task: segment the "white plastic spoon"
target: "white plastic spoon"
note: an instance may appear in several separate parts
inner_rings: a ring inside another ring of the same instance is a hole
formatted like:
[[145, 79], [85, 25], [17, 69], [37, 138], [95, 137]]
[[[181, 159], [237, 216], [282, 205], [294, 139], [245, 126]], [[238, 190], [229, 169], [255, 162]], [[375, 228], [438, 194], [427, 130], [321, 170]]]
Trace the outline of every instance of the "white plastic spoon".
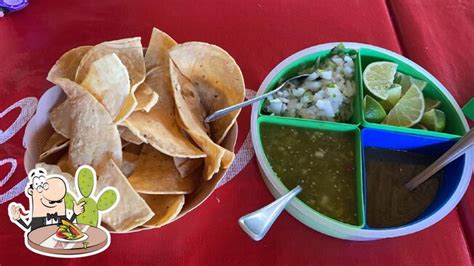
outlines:
[[243, 231], [247, 233], [253, 240], [258, 241], [264, 238], [264, 237], [274, 222], [281, 213], [285, 208], [290, 201], [302, 191], [302, 189], [299, 185], [293, 189], [283, 196], [264, 207], [258, 210], [241, 217], [238, 221]]

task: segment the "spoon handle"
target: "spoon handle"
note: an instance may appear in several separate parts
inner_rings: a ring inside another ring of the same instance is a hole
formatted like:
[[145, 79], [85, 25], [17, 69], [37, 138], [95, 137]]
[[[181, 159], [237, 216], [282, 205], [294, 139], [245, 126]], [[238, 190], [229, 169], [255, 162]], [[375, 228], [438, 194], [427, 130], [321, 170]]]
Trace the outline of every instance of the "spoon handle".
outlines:
[[474, 144], [474, 127], [464, 136], [460, 139], [445, 153], [423, 171], [405, 184], [405, 188], [409, 190], [413, 190], [432, 176], [445, 166], [461, 156]]
[[302, 189], [299, 185], [290, 191], [286, 194], [274, 201], [268, 205], [260, 209], [241, 217], [239, 220], [239, 224], [244, 232], [246, 232], [253, 240], [258, 241], [262, 239], [266, 234], [274, 222], [290, 201], [302, 191]]
[[234, 105], [221, 109], [206, 117], [204, 121], [207, 123], [211, 122], [221, 117], [226, 115], [231, 112], [235, 110], [240, 109], [260, 100], [265, 98], [275, 93], [280, 90], [283, 86], [283, 83], [282, 86], [280, 86], [274, 90], [251, 99]]
[[287, 84], [292, 81], [304, 78], [306, 78], [311, 75], [309, 74], [301, 74], [299, 75], [291, 78], [282, 83], [282, 84], [273, 90], [249, 100], [227, 107], [217, 111], [205, 118], [204, 122], [207, 123], [211, 122], [237, 109], [239, 109], [247, 106], [251, 104], [267, 97], [277, 92], [281, 89]]

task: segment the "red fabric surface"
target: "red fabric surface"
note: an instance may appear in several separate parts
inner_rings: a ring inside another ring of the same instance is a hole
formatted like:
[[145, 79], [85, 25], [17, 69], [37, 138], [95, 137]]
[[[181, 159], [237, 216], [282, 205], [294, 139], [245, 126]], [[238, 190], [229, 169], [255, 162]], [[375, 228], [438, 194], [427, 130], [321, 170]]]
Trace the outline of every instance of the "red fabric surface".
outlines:
[[[461, 107], [474, 96], [474, 78], [472, 74], [474, 67], [471, 61], [474, 56], [472, 45], [474, 41], [474, 2], [470, 1], [453, 1], [449, 3], [441, 0], [431, 1], [394, 0], [390, 2], [389, 7], [392, 12], [403, 52], [410, 58], [424, 67], [441, 81], [455, 98]], [[472, 252], [474, 251], [474, 186], [472, 182], [458, 208], [460, 217]], [[474, 126], [470, 120], [470, 127]], [[455, 37], [462, 36], [462, 38]]]
[[[190, 2], [178, 1], [114, 1], [110, 0], [69, 2], [44, 0], [34, 1], [24, 11], [9, 15], [0, 20], [0, 111], [26, 96], [38, 97], [51, 85], [45, 79], [48, 70], [62, 53], [74, 47], [123, 37], [142, 36], [146, 46], [153, 25], [165, 31], [178, 41], [199, 40], [219, 45], [228, 51], [241, 66], [248, 88], [256, 89], [267, 74], [282, 59], [303, 48], [321, 43], [339, 41], [353, 41], [374, 44], [397, 52], [401, 51], [385, 1], [300, 1], [297, 5], [292, 1], [229, 1], [217, 3], [213, 1]], [[8, 221], [7, 204], [0, 205], [0, 265], [23, 265], [30, 261], [37, 265], [81, 265], [130, 264], [153, 265], [157, 264], [214, 265], [228, 264], [233, 265], [247, 264], [264, 265], [313, 264], [416, 265], [426, 264], [453, 265], [472, 264], [458, 215], [456, 211], [431, 228], [410, 236], [364, 243], [339, 240], [314, 232], [284, 212], [265, 239], [259, 242], [251, 241], [236, 224], [239, 217], [264, 205], [273, 199], [260, 177], [254, 158], [249, 165], [233, 180], [215, 192], [203, 205], [177, 222], [158, 230], [122, 235], [113, 234], [111, 247], [103, 253], [89, 258], [64, 260], [47, 258], [32, 253], [24, 247], [22, 231]], [[25, 176], [22, 163], [24, 149], [21, 144], [23, 129], [16, 136], [0, 146], [0, 157], [15, 157], [18, 161], [17, 173], [0, 190], [3, 194]], [[239, 147], [248, 133], [250, 109], [245, 109], [239, 119]], [[15, 112], [0, 120], [0, 129], [4, 130], [15, 117]], [[22, 195], [13, 200], [25, 204], [27, 199]], [[0, 174], [4, 175], [9, 170], [0, 166]]]

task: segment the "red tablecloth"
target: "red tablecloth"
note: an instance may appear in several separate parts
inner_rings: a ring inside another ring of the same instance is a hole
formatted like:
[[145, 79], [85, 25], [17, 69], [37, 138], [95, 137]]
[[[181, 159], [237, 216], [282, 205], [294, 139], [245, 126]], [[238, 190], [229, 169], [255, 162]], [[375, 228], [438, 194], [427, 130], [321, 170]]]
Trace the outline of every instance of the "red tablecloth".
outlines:
[[[459, 104], [463, 106], [474, 94], [473, 82], [474, 78], [471, 72], [474, 68], [470, 61], [474, 56], [474, 51], [470, 48], [474, 40], [474, 2], [463, 2], [442, 5], [440, 1], [394, 1], [390, 4], [398, 27], [398, 35], [402, 41], [403, 53], [423, 66], [434, 75], [448, 88]], [[461, 202], [458, 209], [466, 237], [470, 245], [471, 251], [474, 251], [474, 189], [472, 185]], [[464, 38], [453, 38], [456, 34], [461, 34]]]
[[[459, 102], [463, 103], [473, 96], [472, 54], [471, 46], [474, 36], [473, 4], [460, 1], [450, 3], [440, 0], [423, 3], [419, 1], [387, 1], [380, 0], [352, 1], [291, 1], [159, 1], [76, 1], [33, 1], [27, 9], [0, 19], [0, 112], [27, 96], [39, 97], [51, 84], [45, 80], [48, 70], [61, 54], [72, 47], [131, 36], [142, 36], [146, 46], [153, 25], [165, 31], [178, 41], [199, 40], [216, 44], [227, 50], [241, 66], [248, 88], [256, 89], [269, 71], [281, 60], [300, 49], [320, 43], [339, 41], [354, 41], [377, 45], [406, 55], [427, 68], [447, 86]], [[199, 208], [177, 222], [158, 230], [122, 235], [113, 235], [111, 247], [104, 253], [89, 258], [68, 260], [52, 259], [33, 254], [24, 247], [21, 229], [9, 222], [7, 214], [7, 202], [0, 205], [0, 265], [22, 265], [30, 262], [36, 265], [131, 264], [239, 265], [244, 264], [267, 265], [333, 264], [408, 265], [432, 264], [447, 265], [472, 265], [471, 256], [467, 241], [473, 237], [471, 228], [462, 226], [473, 214], [472, 196], [467, 197], [461, 206], [462, 212], [455, 210], [439, 223], [428, 229], [410, 236], [371, 242], [352, 242], [335, 239], [310, 230], [286, 213], [281, 216], [264, 240], [254, 243], [240, 229], [236, 222], [239, 217], [264, 205], [273, 199], [260, 177], [254, 158], [235, 179], [218, 190]], [[15, 173], [0, 189], [0, 196], [25, 177], [23, 166], [22, 130], [0, 146], [0, 159], [13, 158], [19, 162]], [[239, 118], [239, 148], [248, 133], [250, 109], [246, 109]], [[0, 130], [5, 130], [15, 119], [19, 112], [14, 111], [0, 118]], [[0, 176], [6, 175], [9, 169], [7, 164], [0, 167]], [[26, 204], [26, 197], [21, 195], [13, 200]]]

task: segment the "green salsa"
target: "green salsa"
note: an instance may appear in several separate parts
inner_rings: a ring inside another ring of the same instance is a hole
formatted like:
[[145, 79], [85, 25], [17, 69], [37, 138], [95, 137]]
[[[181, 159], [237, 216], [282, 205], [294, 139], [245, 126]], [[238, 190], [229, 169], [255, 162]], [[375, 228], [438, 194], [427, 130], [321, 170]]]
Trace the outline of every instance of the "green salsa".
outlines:
[[300, 184], [303, 190], [297, 197], [315, 210], [327, 216], [349, 224], [358, 224], [358, 219], [355, 164], [355, 132], [337, 132], [286, 126], [262, 123], [260, 129], [262, 145], [268, 160], [273, 170], [287, 188], [291, 189]]

